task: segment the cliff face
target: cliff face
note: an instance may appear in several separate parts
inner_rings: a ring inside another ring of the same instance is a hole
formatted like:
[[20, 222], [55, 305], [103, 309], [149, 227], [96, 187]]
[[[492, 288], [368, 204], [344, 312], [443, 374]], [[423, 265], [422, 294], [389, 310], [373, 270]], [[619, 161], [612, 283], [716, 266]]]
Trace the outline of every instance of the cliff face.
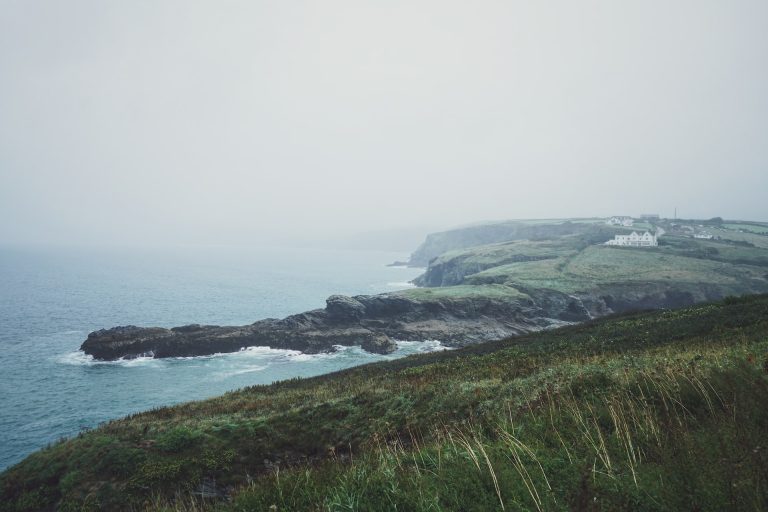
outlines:
[[445, 260], [439, 258], [433, 259], [424, 273], [412, 281], [415, 285], [425, 287], [437, 287], [454, 286], [464, 283], [465, 278], [491, 268], [502, 265], [521, 262], [536, 261], [554, 258], [549, 256], [539, 256], [516, 254], [497, 261], [487, 262], [467, 261], [470, 259], [468, 254]]

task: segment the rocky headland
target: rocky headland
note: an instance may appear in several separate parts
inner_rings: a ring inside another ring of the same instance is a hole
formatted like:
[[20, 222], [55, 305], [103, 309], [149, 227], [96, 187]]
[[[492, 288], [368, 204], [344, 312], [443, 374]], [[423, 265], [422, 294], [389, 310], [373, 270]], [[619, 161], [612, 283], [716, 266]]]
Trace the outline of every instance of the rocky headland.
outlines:
[[421, 300], [398, 293], [352, 297], [335, 295], [328, 298], [324, 309], [314, 310], [280, 319], [266, 319], [244, 326], [189, 325], [171, 328], [125, 326], [91, 332], [80, 349], [97, 359], [111, 360], [144, 356], [163, 357], [182, 357], [234, 352], [250, 346], [265, 346], [311, 353], [333, 351], [335, 345], [359, 345], [367, 351], [383, 354], [393, 352], [397, 346], [394, 340], [421, 340], [438, 339], [449, 345], [457, 346], [535, 330], [562, 323], [542, 318], [533, 307], [498, 299], [473, 297], [441, 300]]
[[318, 309], [280, 319], [266, 319], [244, 326], [189, 325], [171, 328], [125, 326], [91, 332], [80, 349], [97, 359], [104, 360], [150, 356], [158, 358], [198, 356], [239, 351], [252, 345], [314, 353], [333, 351], [335, 345], [359, 345], [367, 351], [384, 354], [393, 352], [397, 346], [394, 340], [426, 341], [436, 339], [448, 346], [457, 347], [584, 321], [611, 313], [635, 309], [682, 306], [720, 295], [714, 289], [712, 294], [703, 293], [699, 296], [674, 290], [670, 287], [648, 286], [613, 291], [615, 295], [565, 294], [550, 290], [530, 290], [525, 293], [498, 284], [461, 290], [464, 295], [452, 296], [443, 292], [452, 288], [420, 289], [376, 295], [352, 296], [335, 295], [328, 298], [324, 309]]

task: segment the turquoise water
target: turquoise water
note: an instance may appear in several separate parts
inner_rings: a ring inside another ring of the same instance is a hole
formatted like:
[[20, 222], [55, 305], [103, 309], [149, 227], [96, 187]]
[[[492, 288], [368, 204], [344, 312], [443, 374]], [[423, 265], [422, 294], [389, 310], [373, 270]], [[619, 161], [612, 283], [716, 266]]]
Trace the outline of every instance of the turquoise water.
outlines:
[[420, 270], [388, 267], [387, 263], [408, 257], [399, 253], [286, 249], [234, 250], [229, 248], [169, 250], [56, 250], [0, 248], [0, 452], [0, 470], [21, 460], [28, 454], [60, 438], [120, 416], [158, 406], [214, 396], [244, 386], [300, 376], [311, 376], [369, 362], [399, 357], [412, 353], [442, 349], [438, 343], [401, 342], [398, 352], [388, 356], [372, 355], [352, 346], [331, 354], [305, 355], [290, 351], [253, 348], [239, 353], [196, 358], [142, 359], [106, 363], [94, 361], [77, 350], [89, 332], [104, 327], [132, 324], [170, 327], [191, 323], [243, 325], [265, 317], [279, 317], [324, 306], [325, 297], [334, 293], [369, 294], [405, 288]]

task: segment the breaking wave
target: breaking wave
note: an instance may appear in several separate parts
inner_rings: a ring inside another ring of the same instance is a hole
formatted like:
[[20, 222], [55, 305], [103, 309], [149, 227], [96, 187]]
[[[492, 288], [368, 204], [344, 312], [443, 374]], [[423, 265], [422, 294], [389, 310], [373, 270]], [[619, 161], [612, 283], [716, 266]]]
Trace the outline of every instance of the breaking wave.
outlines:
[[56, 358], [56, 362], [62, 364], [76, 366], [93, 366], [108, 365], [130, 367], [148, 365], [155, 365], [162, 360], [149, 356], [144, 356], [130, 359], [124, 358], [112, 361], [104, 361], [95, 359], [90, 355], [80, 350], [63, 354]]
[[[187, 361], [203, 362], [215, 359], [229, 359], [232, 364], [260, 361], [267, 364], [278, 363], [297, 363], [317, 361], [324, 361], [341, 358], [346, 359], [359, 359], [360, 364], [377, 360], [384, 360], [407, 356], [413, 354], [450, 350], [451, 348], [444, 345], [439, 340], [429, 340], [425, 341], [396, 341], [398, 348], [394, 353], [386, 355], [375, 354], [365, 351], [359, 346], [352, 346], [334, 345], [334, 351], [314, 354], [307, 354], [299, 351], [286, 349], [277, 349], [261, 346], [248, 347], [232, 353], [219, 353], [202, 356], [179, 357], [169, 358], [155, 358], [151, 356], [145, 356], [134, 358], [123, 358], [112, 361], [106, 361], [98, 360], [80, 350], [63, 354], [55, 359], [57, 363], [74, 366], [115, 366], [128, 367], [155, 366], [166, 363], [182, 364]], [[232, 371], [231, 375], [235, 375], [264, 370], [267, 366], [254, 366], [249, 369]]]

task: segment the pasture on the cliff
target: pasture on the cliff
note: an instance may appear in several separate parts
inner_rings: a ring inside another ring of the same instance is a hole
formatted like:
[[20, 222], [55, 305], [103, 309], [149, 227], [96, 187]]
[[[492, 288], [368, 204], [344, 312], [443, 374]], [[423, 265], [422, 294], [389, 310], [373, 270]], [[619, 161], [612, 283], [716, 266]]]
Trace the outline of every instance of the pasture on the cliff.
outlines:
[[0, 512], [73, 511], [566, 511], [768, 510], [768, 201], [768, 4], [763, 0], [608, 1], [304, 0], [298, 2], [182, 0], [0, 0]]

